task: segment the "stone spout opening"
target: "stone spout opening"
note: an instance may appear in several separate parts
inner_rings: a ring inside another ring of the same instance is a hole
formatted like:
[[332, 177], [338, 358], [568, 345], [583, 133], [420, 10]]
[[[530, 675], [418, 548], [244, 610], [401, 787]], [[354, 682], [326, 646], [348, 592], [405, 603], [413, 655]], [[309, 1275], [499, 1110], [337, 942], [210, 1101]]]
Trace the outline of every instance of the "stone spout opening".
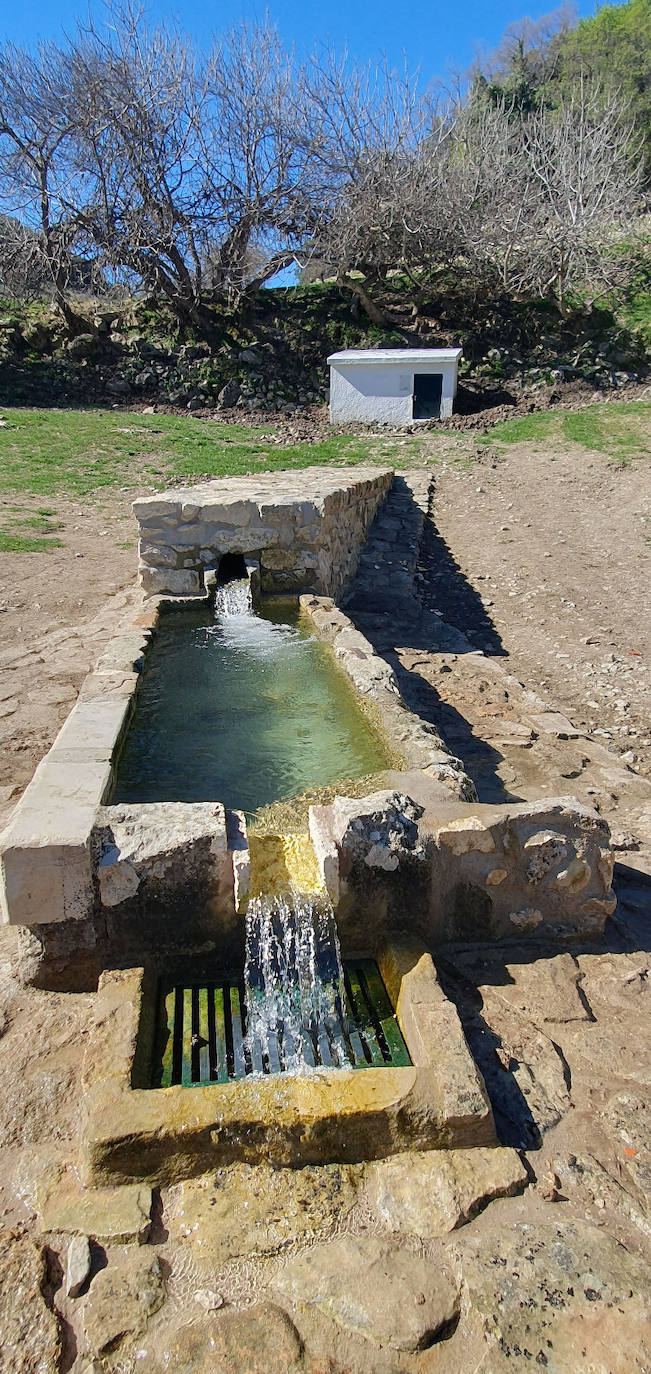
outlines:
[[247, 562], [243, 554], [230, 552], [224, 554], [219, 561], [216, 580], [217, 586], [224, 586], [232, 582], [245, 580], [248, 576]]

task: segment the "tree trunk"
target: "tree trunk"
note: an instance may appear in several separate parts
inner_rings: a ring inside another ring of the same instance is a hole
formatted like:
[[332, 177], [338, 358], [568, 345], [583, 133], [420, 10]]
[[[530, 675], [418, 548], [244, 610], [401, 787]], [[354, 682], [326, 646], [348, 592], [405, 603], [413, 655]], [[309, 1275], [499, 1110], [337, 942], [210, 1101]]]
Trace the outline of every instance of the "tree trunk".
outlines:
[[358, 298], [361, 304], [372, 323], [382, 328], [391, 328], [395, 322], [370, 296], [364, 285], [360, 280], [340, 274], [337, 278], [337, 285], [345, 287], [354, 293]]

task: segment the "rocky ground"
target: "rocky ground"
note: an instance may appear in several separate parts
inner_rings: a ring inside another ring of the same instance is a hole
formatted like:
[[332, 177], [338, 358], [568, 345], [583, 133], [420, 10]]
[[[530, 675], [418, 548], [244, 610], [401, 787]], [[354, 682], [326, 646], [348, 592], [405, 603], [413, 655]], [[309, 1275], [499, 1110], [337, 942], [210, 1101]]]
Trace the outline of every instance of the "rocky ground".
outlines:
[[[139, 1185], [106, 1195], [81, 1194], [77, 1176], [81, 1068], [94, 997], [20, 990], [12, 979], [10, 933], [3, 938], [0, 977], [0, 1370], [34, 1371], [268, 1374], [472, 1374], [530, 1369], [615, 1374], [651, 1371], [649, 1231], [651, 885], [651, 783], [649, 570], [651, 559], [648, 473], [638, 462], [622, 468], [608, 454], [530, 445], [478, 450], [470, 434], [443, 442], [432, 434], [433, 508], [418, 555], [421, 597], [439, 627], [425, 643], [402, 616], [376, 630], [412, 705], [436, 723], [488, 801], [564, 793], [598, 805], [615, 830], [619, 905], [601, 943], [565, 951], [526, 944], [440, 949], [435, 958], [447, 994], [454, 1000], [492, 1100], [501, 1148], [402, 1156], [375, 1164], [276, 1172], [240, 1164], [155, 1193]], [[126, 493], [110, 510], [61, 504], [65, 547], [45, 555], [0, 555], [8, 581], [0, 621], [2, 681], [2, 802], [6, 816], [65, 715], [75, 690], [128, 602], [135, 561]]]
[[232, 311], [216, 301], [204, 303], [207, 336], [186, 339], [164, 300], [77, 298], [78, 326], [72, 338], [61, 316], [42, 301], [5, 308], [0, 316], [0, 403], [30, 405], [157, 404], [202, 414], [214, 407], [249, 412], [288, 414], [327, 397], [328, 375], [324, 360], [340, 348], [463, 346], [458, 413], [482, 410], [482, 393], [488, 393], [488, 406], [517, 405], [522, 394], [548, 389], [598, 388], [605, 394], [649, 377], [643, 329], [626, 325], [626, 308], [620, 318], [592, 303], [561, 310], [550, 301], [487, 295], [455, 272], [454, 282], [440, 285], [429, 300], [396, 279], [374, 289], [375, 301], [387, 313], [384, 327], [373, 325], [350, 290], [332, 283], [276, 290], [264, 289]]

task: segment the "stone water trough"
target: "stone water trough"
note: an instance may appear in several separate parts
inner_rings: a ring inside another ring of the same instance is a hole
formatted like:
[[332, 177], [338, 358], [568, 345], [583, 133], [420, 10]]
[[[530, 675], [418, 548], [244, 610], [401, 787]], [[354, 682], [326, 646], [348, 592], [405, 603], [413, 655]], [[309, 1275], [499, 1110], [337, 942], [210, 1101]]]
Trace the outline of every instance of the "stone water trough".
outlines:
[[[22, 798], [0, 843], [2, 917], [19, 928], [18, 974], [26, 984], [67, 990], [99, 988], [85, 1072], [83, 1167], [87, 1183], [149, 1177], [168, 1181], [230, 1160], [268, 1158], [279, 1164], [370, 1158], [404, 1150], [495, 1143], [494, 1125], [486, 1090], [466, 1044], [456, 1010], [440, 987], [431, 953], [446, 942], [526, 937], [565, 940], [597, 936], [614, 905], [609, 834], [604, 820], [569, 797], [524, 804], [481, 806], [460, 761], [446, 750], [434, 728], [411, 714], [400, 695], [393, 672], [335, 603], [354, 575], [362, 545], [393, 480], [390, 470], [360, 469], [213, 482], [138, 502], [142, 595], [139, 607], [86, 679], [76, 705]], [[149, 645], [164, 617], [206, 597], [223, 557], [236, 555], [256, 571], [262, 591], [300, 594], [301, 608], [386, 742], [391, 762], [361, 799], [343, 796], [309, 810], [317, 889], [332, 900], [344, 959], [363, 956], [375, 959], [412, 1062], [399, 1067], [323, 1068], [305, 1075], [271, 1074], [197, 1086], [153, 1086], [159, 981], [243, 968], [246, 907], [252, 886], [247, 818], [218, 801], [115, 804], [111, 799], [115, 771]]]

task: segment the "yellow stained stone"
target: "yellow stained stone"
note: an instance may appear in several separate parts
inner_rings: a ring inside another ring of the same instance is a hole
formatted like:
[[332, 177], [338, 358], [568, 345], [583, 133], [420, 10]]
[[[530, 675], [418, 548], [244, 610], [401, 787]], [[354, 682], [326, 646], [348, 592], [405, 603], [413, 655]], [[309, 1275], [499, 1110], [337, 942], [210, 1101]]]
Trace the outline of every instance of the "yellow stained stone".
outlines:
[[308, 833], [295, 833], [272, 835], [249, 835], [251, 865], [251, 895], [276, 895], [292, 890], [296, 892], [308, 893], [324, 891], [324, 887], [311, 840]]

